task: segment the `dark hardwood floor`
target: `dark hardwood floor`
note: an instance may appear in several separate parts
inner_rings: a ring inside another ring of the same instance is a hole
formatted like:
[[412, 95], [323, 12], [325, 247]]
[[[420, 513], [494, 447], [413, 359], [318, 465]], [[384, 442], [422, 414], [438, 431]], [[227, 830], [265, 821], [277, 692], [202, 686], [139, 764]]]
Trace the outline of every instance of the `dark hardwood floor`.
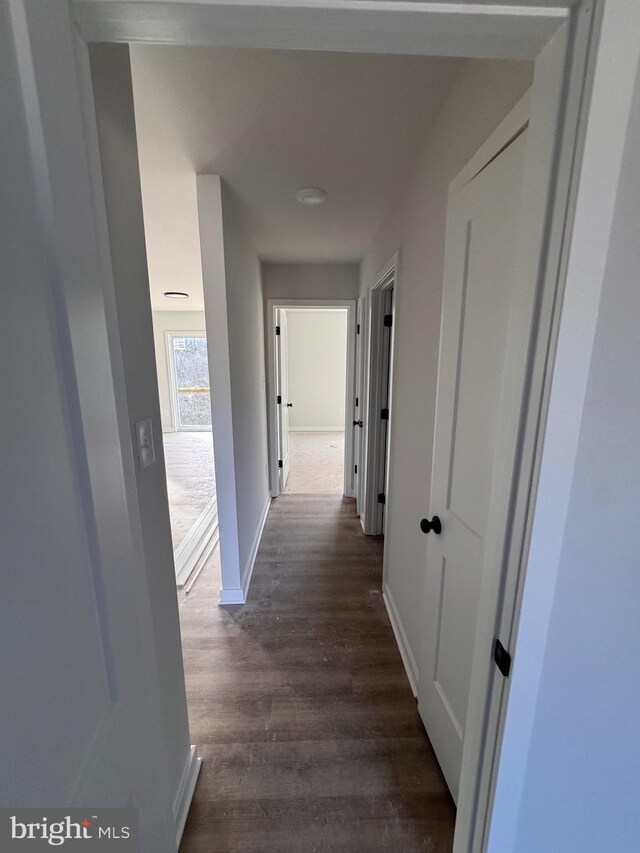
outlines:
[[180, 850], [184, 853], [348, 851], [355, 853], [430, 851], [445, 853], [452, 849], [455, 809], [423, 727], [398, 652], [381, 595], [382, 541], [363, 535], [351, 500], [317, 495], [283, 495], [272, 504], [255, 567], [248, 603], [243, 607], [217, 608], [215, 574], [207, 569], [190, 595], [180, 605], [192, 741], [197, 744], [204, 763]]

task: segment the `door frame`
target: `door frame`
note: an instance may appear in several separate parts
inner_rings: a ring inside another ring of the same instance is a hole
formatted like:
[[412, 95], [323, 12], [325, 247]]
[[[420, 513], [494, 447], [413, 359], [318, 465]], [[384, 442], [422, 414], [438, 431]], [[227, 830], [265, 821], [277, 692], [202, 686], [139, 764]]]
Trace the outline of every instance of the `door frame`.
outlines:
[[[386, 300], [390, 291], [394, 291], [394, 304], [397, 297], [398, 283], [397, 276], [398, 252], [395, 252], [378, 273], [373, 284], [367, 291], [367, 313], [368, 339], [365, 351], [365, 379], [366, 397], [364, 409], [366, 416], [363, 432], [364, 467], [362, 527], [365, 535], [380, 535], [384, 533], [385, 506], [390, 500], [388, 458], [392, 429], [393, 411], [393, 371], [395, 359], [396, 331], [395, 317], [391, 329], [388, 349], [385, 343], [383, 320]], [[386, 382], [386, 394], [389, 405], [389, 417], [386, 431], [382, 430], [381, 412]], [[385, 504], [377, 502], [381, 487], [385, 496]]]
[[278, 463], [278, 440], [277, 429], [278, 419], [276, 395], [276, 364], [275, 355], [276, 337], [275, 333], [276, 321], [276, 311], [280, 309], [293, 309], [324, 310], [332, 308], [347, 309], [347, 354], [346, 367], [344, 480], [343, 493], [345, 497], [354, 497], [353, 458], [353, 434], [355, 427], [349, 426], [354, 420], [354, 397], [356, 330], [356, 311], [357, 299], [268, 299], [266, 316], [267, 330], [266, 335], [267, 359], [267, 405], [269, 448], [269, 476], [271, 497], [275, 498], [280, 495], [280, 482]]
[[[289, 401], [289, 378], [288, 317], [287, 312], [276, 308], [274, 312], [274, 321], [276, 325], [276, 331], [280, 326], [280, 333], [276, 335], [274, 346], [274, 392], [276, 399], [275, 414], [276, 412], [275, 430], [277, 447], [278, 467], [278, 486], [280, 494], [286, 488], [290, 467], [290, 443], [288, 433], [285, 440], [282, 426], [285, 419], [289, 431], [290, 418], [288, 413]], [[284, 379], [282, 372], [283, 354], [287, 373]], [[287, 393], [283, 393], [284, 389], [283, 385], [286, 385]], [[280, 467], [282, 461], [284, 467]], [[286, 444], [286, 454], [284, 449]]]
[[[367, 324], [368, 295], [365, 293], [356, 300], [356, 345], [354, 399], [354, 421], [362, 419], [365, 409], [367, 395], [366, 390], [366, 368], [367, 336], [368, 322]], [[356, 501], [356, 511], [362, 523], [362, 517], [364, 513], [364, 477], [365, 473], [364, 452], [365, 437], [363, 428], [360, 433], [354, 432], [354, 494]], [[355, 465], [358, 469], [355, 473]]]
[[177, 381], [175, 373], [175, 369], [174, 352], [172, 342], [174, 338], [185, 337], [195, 337], [206, 338], [206, 331], [187, 331], [183, 332], [166, 330], [165, 333], [165, 346], [167, 359], [170, 397], [172, 406], [173, 426], [173, 431], [179, 432], [202, 431], [212, 431], [212, 424], [209, 426], [195, 426], [188, 428], [181, 428], [180, 423], [179, 405], [177, 389]]
[[[537, 140], [543, 154], [536, 187], [528, 188], [544, 211], [543, 225], [528, 247], [528, 268], [536, 293], [536, 326], [527, 367], [527, 385], [518, 440], [518, 461], [500, 605], [510, 604], [510, 638], [516, 634], [526, 566], [537, 582], [544, 561], [546, 585], [552, 585], [560, 555], [590, 357], [608, 247], [624, 134], [610, 138], [611, 121], [626, 122], [635, 79], [637, 47], [626, 40], [621, 18], [636, 11], [629, 0], [620, 8], [599, 0], [579, 0], [574, 5], [506, 6], [489, 3], [392, 2], [319, 4], [313, 0], [262, 3], [257, 17], [255, 3], [212, 0], [194, 3], [183, 0], [51, 0], [45, 17], [37, 4], [14, 0], [12, 37], [19, 57], [25, 120], [31, 142], [32, 178], [43, 224], [38, 236], [49, 247], [48, 262], [59, 285], [59, 324], [68, 330], [69, 343], [88, 460], [103, 445], [105, 425], [94, 418], [95, 393], [108, 394], [118, 423], [107, 425], [123, 452], [122, 497], [132, 506], [138, 505], [128, 431], [129, 414], [121, 376], [120, 340], [113, 309], [114, 288], [99, 166], [95, 156], [95, 119], [88, 60], [88, 42], [156, 42], [170, 44], [286, 48], [537, 60], [531, 116], [551, 139]], [[460, 797], [454, 847], [455, 853], [485, 849], [487, 823], [495, 813], [492, 791], [481, 787], [477, 754], [462, 765], [470, 774], [467, 799]], [[490, 689], [472, 697], [482, 721], [482, 743], [492, 787], [497, 777], [509, 682], [496, 713]], [[541, 662], [552, 599], [544, 588], [536, 629], [525, 623], [529, 650]], [[544, 445], [561, 444], [563, 456], [553, 489], [545, 477]], [[95, 524], [109, 560], [111, 508], [96, 507]], [[93, 355], [96, 334], [107, 336], [109, 357], [98, 370]], [[138, 512], [129, 514], [123, 533], [139, 543], [143, 523]], [[76, 245], [86, 246], [87, 263], [82, 274], [82, 294], [74, 265]], [[90, 301], [95, 334], [88, 336], [80, 306]], [[511, 767], [510, 784], [518, 788], [526, 769], [523, 757], [518, 767]], [[94, 494], [104, 486], [102, 472], [89, 468]], [[498, 816], [505, 823], [517, 812], [512, 802]], [[524, 749], [534, 721], [522, 718]], [[609, 91], [615, 81], [617, 97], [612, 104]]]

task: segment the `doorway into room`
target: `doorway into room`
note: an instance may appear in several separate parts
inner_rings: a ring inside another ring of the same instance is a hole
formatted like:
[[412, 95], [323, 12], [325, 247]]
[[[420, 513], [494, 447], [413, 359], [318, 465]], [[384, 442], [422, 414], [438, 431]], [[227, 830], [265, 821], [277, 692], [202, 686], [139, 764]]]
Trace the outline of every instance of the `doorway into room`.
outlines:
[[206, 334], [204, 330], [204, 312], [183, 312], [154, 310], [153, 315], [159, 392], [161, 408], [168, 499], [177, 588], [189, 590], [217, 544], [218, 526], [211, 410], [211, 395]]
[[272, 468], [277, 494], [323, 494], [352, 495], [351, 459], [353, 442], [353, 428], [347, 415], [352, 394], [351, 366], [353, 349], [350, 332], [351, 306], [274, 305], [268, 315], [274, 320], [270, 337], [270, 386], [273, 390]]

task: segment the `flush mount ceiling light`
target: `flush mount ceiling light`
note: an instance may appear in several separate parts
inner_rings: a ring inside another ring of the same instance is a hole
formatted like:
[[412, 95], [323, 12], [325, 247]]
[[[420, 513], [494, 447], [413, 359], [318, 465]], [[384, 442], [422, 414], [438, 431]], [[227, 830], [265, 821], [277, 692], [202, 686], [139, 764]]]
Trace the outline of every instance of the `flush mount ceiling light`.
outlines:
[[297, 191], [295, 196], [298, 202], [304, 205], [311, 206], [318, 206], [324, 203], [327, 197], [325, 189], [309, 187], [310, 188], [302, 188]]
[[184, 299], [189, 298], [189, 294], [185, 292], [175, 291], [164, 291], [164, 296], [169, 298], [176, 299]]

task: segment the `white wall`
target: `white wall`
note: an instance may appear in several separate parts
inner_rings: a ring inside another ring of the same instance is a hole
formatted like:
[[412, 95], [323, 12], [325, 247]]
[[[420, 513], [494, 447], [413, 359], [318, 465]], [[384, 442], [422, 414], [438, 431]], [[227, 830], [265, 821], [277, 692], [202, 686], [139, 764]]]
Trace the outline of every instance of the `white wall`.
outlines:
[[264, 356], [264, 312], [260, 262], [245, 230], [240, 212], [230, 191], [222, 182], [222, 205], [231, 393], [237, 508], [239, 556], [242, 582], [248, 569], [252, 551], [269, 496], [266, 405], [266, 374]]
[[332, 264], [262, 263], [262, 271], [263, 291], [265, 300], [272, 299], [354, 299], [358, 296], [359, 276], [358, 264]]
[[398, 281], [395, 290], [396, 345], [393, 386], [389, 495], [386, 510], [385, 564], [388, 593], [392, 596], [417, 667], [421, 640], [422, 592], [426, 555], [426, 538], [418, 528], [420, 518], [438, 511], [429, 504], [439, 342], [443, 261], [445, 240], [448, 185], [531, 84], [533, 67], [530, 63], [470, 60], [465, 63], [448, 97], [425, 138], [416, 163], [411, 166], [398, 201], [361, 263], [360, 284], [361, 292], [372, 286], [382, 265], [399, 249]]
[[[151, 417], [154, 434], [158, 439], [161, 430], [150, 297], [145, 247], [128, 45], [92, 45], [91, 65], [114, 281], [118, 327], [131, 439], [135, 448], [135, 422]], [[160, 709], [167, 740], [169, 779], [173, 781], [175, 794], [189, 755], [189, 736], [170, 523], [162, 442], [155, 440], [156, 461], [143, 470], [136, 466], [136, 484], [153, 625], [154, 644], [162, 664], [160, 674]]]
[[[640, 704], [640, 620], [637, 615], [640, 602], [640, 443], [637, 436], [640, 419], [640, 243], [637, 238], [640, 215], [640, 9], [635, 0], [607, 5], [600, 45], [607, 52], [596, 68], [592, 117], [587, 128], [583, 164], [544, 445], [526, 580], [515, 654], [489, 849], [498, 853], [509, 848], [522, 853], [613, 850], [628, 853], [640, 849], [640, 813], [637, 808]], [[608, 207], [615, 215], [609, 233]]]
[[294, 404], [290, 412], [290, 429], [344, 429], [345, 407], [347, 340], [347, 311], [295, 311], [287, 311], [289, 400]]
[[[81, 48], [77, 54], [67, 3], [0, 5], [0, 112], [3, 116], [0, 185], [12, 204], [1, 206], [0, 236], [4, 283], [0, 336], [5, 357], [0, 360], [0, 382], [13, 415], [0, 423], [0, 541], [2, 545], [2, 616], [0, 623], [1, 662], [2, 704], [0, 802], [8, 806], [137, 806], [141, 817], [141, 850], [176, 853], [174, 807], [189, 747], [172, 563], [161, 536], [161, 560], [153, 565], [143, 543], [138, 502], [146, 487], [136, 480], [125, 396], [134, 377], [133, 364], [123, 365], [119, 349], [113, 278], [126, 282], [123, 267], [131, 269], [131, 283], [148, 293], [135, 166], [135, 140], [128, 112], [127, 47], [117, 48], [118, 62], [102, 66], [125, 96], [111, 115], [110, 145], [118, 149], [118, 167], [112, 175], [129, 207], [109, 230], [114, 241], [129, 229], [130, 255], [114, 257], [112, 277], [106, 224], [101, 206], [100, 165], [95, 147], [95, 124], [84, 124], [76, 63], [87, 60]], [[148, 327], [140, 342], [143, 368], [151, 389], [156, 389], [148, 294], [146, 305], [130, 305], [147, 313]], [[156, 392], [141, 396], [140, 407], [160, 427]], [[151, 480], [161, 477], [162, 459], [148, 470]], [[173, 596], [167, 610], [161, 600]]]
[[154, 341], [162, 426], [163, 431], [170, 431], [175, 429], [175, 415], [172, 404], [166, 340], [166, 333], [174, 331], [205, 331], [205, 316], [203, 311], [153, 311], [153, 325]]

